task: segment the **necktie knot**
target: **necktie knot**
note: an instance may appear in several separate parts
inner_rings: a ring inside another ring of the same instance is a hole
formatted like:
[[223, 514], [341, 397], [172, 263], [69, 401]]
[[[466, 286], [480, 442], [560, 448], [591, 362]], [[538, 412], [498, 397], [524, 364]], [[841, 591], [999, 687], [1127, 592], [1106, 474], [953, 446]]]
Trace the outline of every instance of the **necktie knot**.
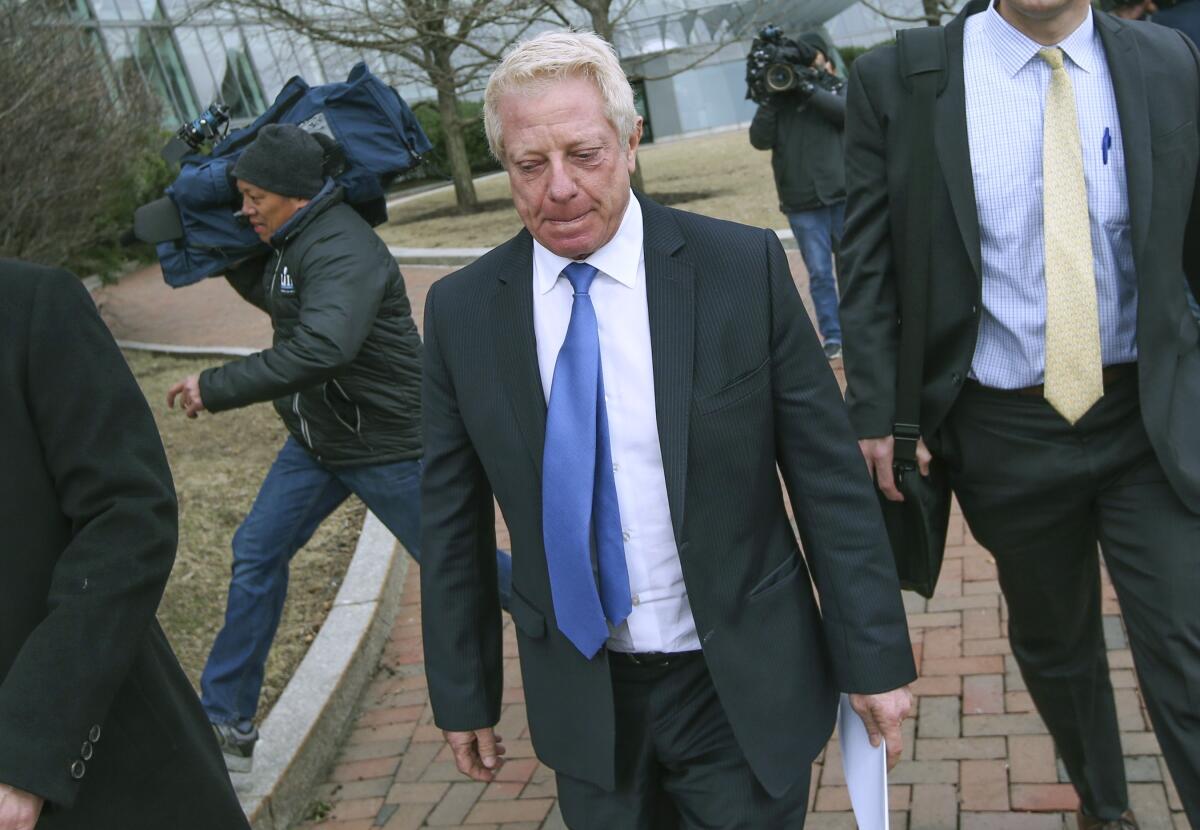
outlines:
[[588, 294], [592, 282], [598, 271], [595, 267], [585, 262], [572, 262], [565, 267], [562, 273], [571, 284], [576, 294]]
[[1038, 56], [1048, 64], [1053, 71], [1063, 70], [1065, 67], [1063, 50], [1057, 47], [1050, 47], [1039, 50]]

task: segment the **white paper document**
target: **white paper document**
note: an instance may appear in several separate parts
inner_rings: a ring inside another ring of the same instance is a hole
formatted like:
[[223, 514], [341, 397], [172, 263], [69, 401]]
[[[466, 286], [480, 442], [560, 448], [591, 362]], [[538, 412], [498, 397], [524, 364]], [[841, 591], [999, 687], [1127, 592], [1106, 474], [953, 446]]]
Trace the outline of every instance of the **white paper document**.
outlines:
[[866, 728], [861, 719], [851, 706], [847, 695], [842, 694], [839, 707], [838, 728], [844, 773], [854, 814], [859, 830], [889, 830], [889, 820], [886, 751], [883, 741], [877, 748], [871, 745]]

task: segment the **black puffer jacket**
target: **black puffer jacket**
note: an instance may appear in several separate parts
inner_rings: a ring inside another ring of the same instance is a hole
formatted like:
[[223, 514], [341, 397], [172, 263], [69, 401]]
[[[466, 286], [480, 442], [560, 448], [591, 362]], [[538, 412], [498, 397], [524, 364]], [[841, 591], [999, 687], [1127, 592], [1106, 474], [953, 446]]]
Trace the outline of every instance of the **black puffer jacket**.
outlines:
[[272, 255], [252, 261], [226, 276], [244, 298], [270, 313], [274, 330], [273, 347], [200, 374], [201, 397], [207, 410], [217, 412], [271, 399], [292, 435], [328, 466], [354, 466], [421, 457], [421, 345], [400, 271], [383, 242], [353, 208], [343, 203], [340, 190], [328, 182], [324, 190], [274, 235]]

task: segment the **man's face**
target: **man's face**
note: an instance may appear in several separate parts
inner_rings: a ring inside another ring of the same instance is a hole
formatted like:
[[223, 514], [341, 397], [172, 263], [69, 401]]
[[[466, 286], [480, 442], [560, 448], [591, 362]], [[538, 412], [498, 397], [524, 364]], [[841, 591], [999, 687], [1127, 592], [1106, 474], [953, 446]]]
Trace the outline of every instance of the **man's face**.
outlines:
[[569, 78], [550, 84], [530, 96], [514, 91], [502, 96], [498, 107], [506, 166], [516, 209], [527, 229], [542, 245], [557, 255], [579, 260], [599, 249], [616, 235], [628, 203], [630, 180], [641, 131], [640, 117], [627, 145], [622, 146], [615, 129], [605, 116], [602, 97], [593, 83], [583, 78]]
[[238, 178], [237, 187], [242, 196], [242, 212], [259, 238], [264, 242], [268, 242], [274, 233], [288, 221], [299, 209], [308, 204], [309, 200], [285, 196], [265, 190]]

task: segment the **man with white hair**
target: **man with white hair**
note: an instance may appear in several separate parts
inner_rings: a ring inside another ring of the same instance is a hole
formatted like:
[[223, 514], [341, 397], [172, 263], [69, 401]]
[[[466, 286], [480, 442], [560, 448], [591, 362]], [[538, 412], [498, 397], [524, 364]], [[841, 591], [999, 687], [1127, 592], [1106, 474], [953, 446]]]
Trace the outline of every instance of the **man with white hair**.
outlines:
[[[571, 828], [801, 827], [806, 807], [810, 763], [831, 734], [839, 692], [847, 692], [875, 739], [884, 736], [892, 762], [898, 757], [914, 668], [896, 576], [877, 505], [835, 382], [774, 234], [666, 208], [629, 188], [641, 131], [630, 88], [611, 46], [590, 33], [551, 32], [515, 47], [491, 76], [485, 98], [485, 123], [492, 151], [506, 168], [524, 231], [430, 290], [425, 313], [423, 540], [424, 649], [432, 704], [462, 772], [479, 781], [492, 781], [503, 762], [504, 746], [495, 733], [503, 689], [500, 615], [494, 591], [494, 501], [498, 501], [513, 539], [512, 603], [534, 750], [556, 772], [562, 814]], [[801, 556], [779, 484], [785, 484], [805, 549]]]

